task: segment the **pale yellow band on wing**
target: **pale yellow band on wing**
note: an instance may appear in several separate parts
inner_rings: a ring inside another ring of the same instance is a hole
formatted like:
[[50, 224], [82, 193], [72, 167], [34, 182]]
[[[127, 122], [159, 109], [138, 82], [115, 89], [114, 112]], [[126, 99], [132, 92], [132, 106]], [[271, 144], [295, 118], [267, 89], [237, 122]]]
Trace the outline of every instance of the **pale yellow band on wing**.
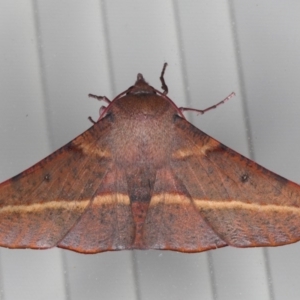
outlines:
[[182, 159], [187, 158], [192, 156], [196, 157], [197, 156], [205, 156], [207, 155], [207, 151], [212, 151], [219, 148], [220, 147], [220, 143], [212, 139], [209, 142], [203, 145], [199, 146], [194, 144], [193, 147], [191, 147], [181, 148], [177, 150], [172, 154], [172, 158], [175, 159]]
[[100, 147], [95, 147], [95, 145], [93, 144], [87, 143], [87, 141], [82, 139], [83, 138], [78, 138], [73, 141], [72, 144], [82, 151], [85, 155], [96, 155], [103, 158], [111, 158], [111, 152], [106, 149], [104, 149]]
[[185, 196], [183, 195], [177, 194], [161, 193], [163, 194], [158, 194], [153, 196], [151, 199], [150, 204], [151, 206], [154, 205], [161, 203], [168, 204], [182, 204], [187, 205], [191, 203], [191, 200]]
[[187, 197], [183, 195], [166, 193], [164, 194], [154, 195], [151, 200], [150, 205], [154, 205], [159, 203], [170, 204], [179, 204], [188, 205], [192, 203], [200, 210], [206, 210], [204, 209], [215, 210], [219, 210], [219, 211], [227, 209], [238, 210], [252, 210], [258, 212], [276, 211], [281, 212], [285, 212], [296, 213], [300, 215], [300, 208], [291, 206], [283, 205], [266, 204], [264, 205], [253, 203], [247, 203], [240, 201], [235, 200], [235, 201], [206, 200], [204, 199], [193, 199], [191, 200]]
[[[267, 211], [272, 211], [296, 213], [300, 215], [300, 208], [291, 206], [268, 204], [264, 205], [252, 203], [247, 203], [239, 201], [228, 201], [195, 199], [191, 200], [183, 195], [164, 193], [165, 194], [154, 195], [151, 200], [150, 205], [155, 205], [159, 203], [189, 205], [192, 201], [199, 210], [211, 209], [220, 210], [228, 209], [253, 210], [258, 212]], [[54, 210], [59, 209], [84, 210], [91, 200], [71, 201], [60, 200], [62, 201], [52, 201], [41, 203], [37, 203], [26, 205], [8, 205], [0, 208], [0, 213], [7, 213], [22, 212], [29, 213], [33, 211], [40, 211], [49, 209]], [[128, 196], [120, 193], [115, 194], [99, 195], [92, 200], [92, 205], [100, 206], [106, 204], [117, 204], [130, 205], [130, 200]]]
[[[55, 210], [59, 209], [72, 210], [82, 211], [86, 208], [90, 201], [91, 200], [69, 201], [62, 200], [58, 201], [52, 201], [41, 203], [36, 203], [25, 205], [24, 204], [18, 205], [10, 205], [4, 206], [0, 209], [0, 213], [22, 213], [20, 212], [27, 213], [40, 211], [47, 210]], [[121, 194], [112, 194], [102, 195], [95, 197], [93, 201], [93, 205], [100, 206], [104, 204], [108, 204], [110, 203], [114, 204], [116, 203], [120, 204], [129, 205], [130, 201], [128, 196], [120, 193]]]
[[96, 196], [93, 201], [93, 204], [98, 205], [107, 204], [112, 203], [110, 204], [115, 204], [130, 205], [130, 200], [128, 195], [120, 193], [116, 193], [112, 194], [109, 194]]
[[285, 213], [295, 213], [300, 215], [300, 208], [298, 207], [282, 205], [267, 204], [247, 203], [240, 201], [218, 201], [204, 200], [200, 200], [194, 199], [196, 200], [193, 200], [195, 204], [198, 209], [208, 209], [213, 210], [211, 209], [222, 210], [226, 209], [228, 210], [232, 209], [233, 210], [251, 210], [257, 212], [257, 213], [262, 212], [275, 211]]
[[53, 210], [62, 209], [69, 210], [67, 209], [78, 210], [84, 210], [90, 201], [91, 200], [84, 200], [80, 201], [51, 201], [43, 203], [35, 203], [27, 205], [9, 205], [5, 206], [0, 209], [0, 213], [22, 213], [20, 212], [27, 213], [40, 211], [47, 210]]

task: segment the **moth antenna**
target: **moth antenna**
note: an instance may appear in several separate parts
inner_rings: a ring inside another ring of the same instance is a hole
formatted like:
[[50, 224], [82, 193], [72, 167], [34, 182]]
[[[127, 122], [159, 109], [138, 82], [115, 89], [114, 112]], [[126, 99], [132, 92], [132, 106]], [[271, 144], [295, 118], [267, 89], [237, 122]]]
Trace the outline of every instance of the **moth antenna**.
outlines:
[[235, 96], [235, 94], [233, 91], [231, 94], [224, 99], [218, 103], [214, 105], [203, 110], [196, 109], [184, 107], [180, 107], [179, 109], [181, 112], [188, 111], [193, 111], [198, 113], [203, 114], [208, 111], [216, 108], [220, 105], [223, 104], [234, 96]]
[[164, 63], [162, 71], [161, 70], [160, 80], [162, 84], [161, 88], [162, 88], [164, 96], [165, 95], [167, 95], [168, 91], [168, 87], [165, 82], [164, 77], [165, 71], [168, 64], [166, 63]]
[[88, 97], [94, 98], [100, 101], [102, 101], [102, 100], [109, 104], [111, 103], [111, 99], [110, 101], [106, 96], [99, 96], [92, 94], [88, 94]]

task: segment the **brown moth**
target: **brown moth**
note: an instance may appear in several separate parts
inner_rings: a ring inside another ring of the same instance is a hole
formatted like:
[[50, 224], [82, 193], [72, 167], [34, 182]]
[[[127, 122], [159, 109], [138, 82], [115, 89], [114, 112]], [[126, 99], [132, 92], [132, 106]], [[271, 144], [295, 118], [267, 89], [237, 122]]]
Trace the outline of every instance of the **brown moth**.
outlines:
[[108, 102], [108, 106], [101, 109], [99, 119], [92, 127], [63, 147], [27, 170], [0, 185], [0, 247], [45, 249], [55, 246], [84, 253], [94, 253], [111, 250], [132, 249], [163, 249], [187, 252], [198, 252], [230, 245], [237, 247], [274, 246], [292, 243], [300, 240], [300, 186], [269, 171], [223, 145], [190, 124], [182, 114], [183, 108], [179, 108], [166, 96], [167, 88], [163, 78], [165, 65], [161, 75], [163, 94], [146, 83], [142, 75], [138, 74], [136, 83], [111, 101], [104, 97], [93, 96]]

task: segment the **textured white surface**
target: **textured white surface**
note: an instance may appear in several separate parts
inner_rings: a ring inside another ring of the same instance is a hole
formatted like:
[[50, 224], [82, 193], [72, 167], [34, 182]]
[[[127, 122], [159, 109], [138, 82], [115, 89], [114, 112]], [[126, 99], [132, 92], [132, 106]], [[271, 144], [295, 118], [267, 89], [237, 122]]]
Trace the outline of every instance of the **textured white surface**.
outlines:
[[[202, 116], [189, 115], [191, 121], [201, 129], [237, 151], [253, 158], [262, 165], [291, 180], [300, 183], [300, 137], [299, 133], [300, 117], [300, 59], [300, 3], [296, 1], [174, 1], [95, 1], [34, 1], [0, 0], [0, 182], [15, 175], [60, 147], [91, 126], [87, 117], [97, 118], [101, 104], [87, 97], [88, 92], [112, 97], [134, 84], [137, 72], [141, 72], [153, 86], [160, 88], [159, 75], [163, 62], [169, 62], [166, 77], [170, 97], [180, 106], [205, 108], [221, 100], [232, 91], [236, 91], [236, 97], [217, 109]], [[0, 300], [63, 299], [137, 299], [179, 299], [250, 299], [300, 299], [300, 243], [271, 249], [234, 249], [229, 247], [206, 253], [185, 254], [163, 251], [127, 251], [86, 256], [57, 249], [44, 251], [0, 249]]]

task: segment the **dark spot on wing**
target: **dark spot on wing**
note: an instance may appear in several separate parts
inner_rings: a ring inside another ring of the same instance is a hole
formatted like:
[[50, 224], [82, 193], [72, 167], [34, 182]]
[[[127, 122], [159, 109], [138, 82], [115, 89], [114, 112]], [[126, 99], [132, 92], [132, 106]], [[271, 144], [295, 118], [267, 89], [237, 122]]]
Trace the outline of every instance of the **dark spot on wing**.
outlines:
[[49, 173], [48, 173], [44, 175], [44, 181], [45, 181], [49, 182], [51, 178]]
[[247, 174], [243, 174], [240, 178], [241, 182], [247, 182], [249, 178], [249, 175]]

